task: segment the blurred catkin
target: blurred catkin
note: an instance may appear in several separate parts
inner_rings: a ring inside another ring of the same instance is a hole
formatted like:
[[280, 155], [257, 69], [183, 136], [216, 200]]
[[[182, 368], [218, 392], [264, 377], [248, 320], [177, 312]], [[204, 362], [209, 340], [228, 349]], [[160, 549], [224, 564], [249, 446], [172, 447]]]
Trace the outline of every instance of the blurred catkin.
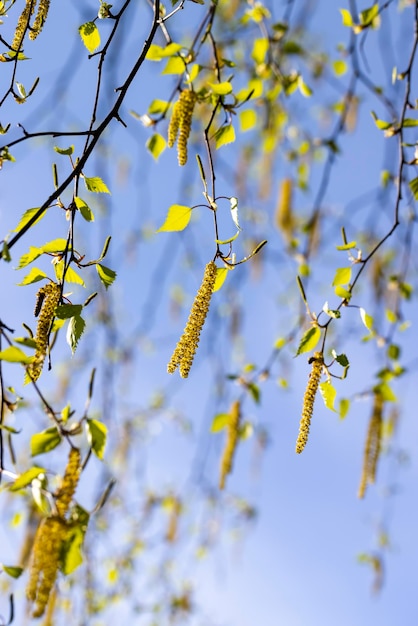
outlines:
[[365, 444], [363, 460], [363, 465], [358, 494], [358, 498], [363, 498], [366, 492], [367, 484], [375, 484], [377, 465], [381, 449], [381, 438], [383, 418], [383, 400], [380, 392], [375, 392], [373, 408], [369, 423], [368, 431]]
[[313, 412], [315, 398], [317, 393], [322, 372], [324, 363], [322, 352], [315, 352], [312, 358], [312, 367], [305, 393], [304, 395], [302, 413], [302, 417], [300, 421], [299, 433], [296, 445], [296, 451], [299, 455], [304, 449], [308, 440], [310, 425]]
[[168, 373], [174, 373], [178, 367], [182, 378], [187, 378], [198, 346], [201, 331], [203, 327], [209, 308], [217, 273], [216, 264], [212, 261], [206, 265], [205, 271], [202, 283], [195, 297], [188, 320], [183, 333], [172, 355], [167, 367]]
[[239, 437], [239, 430], [241, 417], [240, 406], [240, 401], [234, 401], [231, 407], [229, 415], [229, 420], [227, 426], [227, 436], [220, 466], [220, 474], [219, 487], [222, 491], [225, 487], [227, 476], [231, 473], [233, 465], [233, 461], [236, 450]]

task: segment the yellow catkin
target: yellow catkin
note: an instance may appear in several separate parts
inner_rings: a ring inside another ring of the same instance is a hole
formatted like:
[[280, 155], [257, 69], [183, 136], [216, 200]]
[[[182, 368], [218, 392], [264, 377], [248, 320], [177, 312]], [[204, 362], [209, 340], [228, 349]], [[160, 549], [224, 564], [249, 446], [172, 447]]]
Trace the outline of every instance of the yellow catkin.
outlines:
[[32, 27], [29, 34], [29, 38], [32, 40], [35, 40], [42, 30], [42, 29], [47, 18], [48, 13], [50, 4], [50, 0], [40, 0], [37, 13]]
[[313, 412], [315, 398], [317, 393], [324, 363], [322, 352], [316, 352], [312, 358], [312, 367], [307, 386], [304, 396], [302, 413], [302, 417], [300, 421], [299, 433], [296, 445], [296, 451], [299, 455], [304, 449], [308, 440], [310, 425]]
[[51, 591], [54, 586], [58, 572], [61, 551], [61, 547], [66, 538], [67, 532], [67, 523], [61, 518], [54, 515], [43, 520], [38, 529], [35, 539], [32, 556], [32, 561], [29, 580], [26, 592], [27, 598], [34, 604], [32, 615], [35, 619], [43, 615], [48, 602]]
[[45, 358], [47, 354], [48, 346], [48, 342], [51, 325], [54, 315], [55, 309], [59, 302], [61, 294], [61, 288], [57, 283], [51, 282], [42, 287], [38, 292], [35, 308], [35, 315], [39, 314], [39, 316], [35, 338], [37, 346], [34, 358], [27, 369], [29, 377], [32, 381], [36, 381], [40, 376]]
[[205, 271], [202, 283], [197, 293], [186, 325], [183, 334], [178, 342], [167, 367], [168, 373], [174, 373], [178, 367], [182, 378], [187, 378], [190, 370], [199, 341], [201, 332], [208, 312], [217, 272], [216, 264], [212, 261], [206, 265]]
[[291, 240], [293, 236], [294, 223], [294, 219], [292, 211], [292, 180], [289, 178], [285, 178], [282, 182], [280, 189], [276, 213], [276, 222], [277, 226], [287, 241]]
[[56, 497], [56, 505], [59, 516], [64, 517], [67, 512], [77, 486], [81, 470], [81, 457], [80, 452], [76, 447], [70, 450], [69, 458], [62, 482]]
[[367, 485], [375, 483], [377, 466], [378, 461], [381, 449], [381, 437], [383, 417], [383, 400], [381, 394], [377, 392], [374, 395], [374, 401], [373, 408], [369, 423], [368, 431], [365, 444], [363, 460], [363, 465], [358, 494], [358, 498], [363, 498], [366, 491]]
[[233, 461], [237, 446], [239, 435], [240, 419], [241, 421], [240, 405], [240, 401], [235, 401], [231, 407], [227, 429], [227, 436], [224, 450], [222, 455], [220, 467], [220, 474], [219, 487], [222, 491], [225, 487], [227, 476], [231, 473], [233, 465]]
[[187, 144], [190, 133], [194, 107], [197, 99], [196, 92], [189, 90], [185, 90], [180, 93], [178, 101], [174, 104], [171, 118], [168, 130], [168, 143], [169, 147], [173, 147], [178, 136], [177, 145], [178, 162], [181, 166], [185, 165], [187, 161]]
[[12, 44], [12, 49], [17, 53], [20, 49], [26, 32], [29, 26], [29, 22], [30, 18], [34, 11], [36, 3], [36, 0], [26, 0], [25, 6], [20, 16], [16, 27]]

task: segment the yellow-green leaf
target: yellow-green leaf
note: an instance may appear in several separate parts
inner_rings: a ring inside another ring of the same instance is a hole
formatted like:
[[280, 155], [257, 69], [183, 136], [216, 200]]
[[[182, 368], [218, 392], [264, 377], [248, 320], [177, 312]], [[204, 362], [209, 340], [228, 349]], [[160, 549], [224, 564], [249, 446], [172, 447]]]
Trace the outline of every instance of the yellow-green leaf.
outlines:
[[335, 60], [332, 64], [334, 73], [338, 76], [340, 76], [346, 73], [347, 71], [347, 65], [345, 61], [340, 59], [339, 60]]
[[342, 17], [342, 22], [344, 26], [348, 27], [352, 27], [353, 23], [353, 20], [350, 11], [346, 9], [340, 9], [340, 10]]
[[269, 48], [269, 40], [266, 38], [256, 38], [254, 41], [252, 53], [251, 55], [253, 59], [257, 64], [261, 64], [265, 62], [266, 55]]
[[117, 275], [115, 271], [101, 264], [97, 263], [96, 265], [96, 269], [100, 279], [104, 285], [106, 289], [113, 283]]
[[14, 483], [12, 483], [10, 487], [10, 491], [18, 491], [23, 488], [31, 484], [33, 480], [41, 474], [45, 473], [45, 469], [37, 466], [33, 466], [33, 467], [23, 473], [15, 479]]
[[339, 403], [339, 415], [341, 419], [344, 419], [348, 413], [348, 412], [350, 408], [350, 400], [346, 398], [342, 398]]
[[107, 428], [105, 424], [97, 420], [93, 419], [87, 419], [86, 424], [86, 428], [87, 438], [92, 450], [96, 455], [99, 459], [103, 459], [106, 444], [107, 436]]
[[85, 287], [85, 284], [83, 280], [79, 274], [70, 266], [67, 270], [65, 274], [65, 282], [77, 284], [81, 285]]
[[160, 114], [164, 113], [168, 110], [169, 106], [169, 102], [168, 101], [157, 99], [153, 99], [148, 108], [148, 113], [151, 115]]
[[180, 56], [174, 56], [169, 58], [165, 67], [162, 74], [168, 75], [177, 74], [183, 74], [185, 70], [185, 63], [184, 59]]
[[330, 411], [335, 411], [334, 405], [336, 396], [336, 390], [330, 381], [326, 381], [319, 384], [319, 389], [325, 405]]
[[91, 54], [100, 46], [101, 39], [99, 31], [97, 27], [94, 22], [87, 22], [79, 27], [79, 33], [82, 40], [85, 46]]
[[22, 567], [16, 566], [7, 566], [1, 563], [1, 567], [3, 571], [11, 577], [16, 579], [20, 577], [23, 572], [24, 571]]
[[72, 145], [65, 149], [64, 149], [57, 147], [59, 146], [54, 146], [54, 149], [58, 154], [63, 155], [72, 155], [74, 151], [74, 145]]
[[165, 220], [163, 224], [156, 232], [164, 232], [181, 231], [185, 229], [189, 223], [191, 216], [192, 210], [190, 207], [182, 205], [174, 204], [169, 209]]
[[42, 280], [48, 276], [43, 271], [38, 268], [32, 268], [22, 281], [22, 282], [17, 285], [22, 286], [32, 284]]
[[215, 433], [219, 432], [225, 428], [230, 423], [231, 417], [229, 413], [220, 413], [215, 416], [213, 420], [211, 425], [210, 432]]
[[311, 88], [305, 83], [302, 76], [298, 76], [298, 87], [301, 94], [305, 97], [311, 97], [313, 92]]
[[256, 125], [257, 121], [257, 116], [256, 112], [252, 109], [248, 109], [246, 110], [240, 111], [239, 116], [240, 126], [240, 130], [243, 132], [250, 130]]
[[177, 43], [172, 42], [165, 47], [164, 48], [160, 46], [155, 44], [151, 44], [146, 56], [147, 59], [153, 61], [159, 61], [165, 58], [171, 57], [181, 50], [182, 45]]
[[15, 346], [10, 346], [0, 352], [0, 360], [12, 363], [20, 363], [26, 365], [31, 363], [34, 357], [30, 357], [24, 353], [21, 349]]
[[87, 178], [89, 177], [84, 177], [85, 184], [88, 191], [96, 193], [110, 193], [110, 192], [106, 185], [100, 177], [95, 177]]
[[75, 353], [79, 340], [85, 329], [85, 322], [81, 315], [76, 315], [70, 319], [67, 330], [66, 338], [67, 342], [70, 347], [73, 355]]
[[298, 348], [296, 355], [297, 356], [302, 353], [308, 352], [313, 350], [316, 346], [319, 340], [321, 335], [321, 329], [317, 326], [313, 326], [307, 330], [303, 335]]
[[83, 217], [86, 221], [90, 222], [94, 221], [94, 215], [90, 208], [85, 201], [81, 198], [75, 195], [74, 200], [77, 208], [80, 212]]
[[343, 268], [338, 268], [336, 271], [332, 284], [334, 286], [346, 285], [350, 283], [352, 270], [351, 267], [345, 267]]
[[373, 318], [371, 315], [367, 314], [364, 308], [359, 308], [361, 319], [364, 325], [370, 332], [373, 330], [373, 326], [374, 322]]
[[235, 132], [234, 128], [232, 124], [228, 124], [219, 128], [216, 132], [214, 138], [215, 136], [216, 147], [217, 149], [224, 145], [231, 143], [235, 141]]
[[225, 281], [227, 275], [230, 270], [226, 268], [221, 268], [217, 267], [217, 273], [214, 286], [213, 291], [214, 292], [218, 291], [221, 288]]
[[224, 82], [218, 83], [208, 83], [212, 90], [216, 95], [227, 95], [231, 93], [233, 89], [231, 84], [228, 80]]
[[147, 148], [155, 160], [157, 160], [166, 147], [166, 141], [164, 137], [159, 133], [155, 133], [147, 140], [146, 145]]
[[30, 446], [31, 448], [31, 455], [34, 456], [45, 453], [50, 451], [56, 447], [61, 443], [61, 436], [59, 432], [57, 427], [52, 427], [42, 432], [34, 434], [31, 438]]

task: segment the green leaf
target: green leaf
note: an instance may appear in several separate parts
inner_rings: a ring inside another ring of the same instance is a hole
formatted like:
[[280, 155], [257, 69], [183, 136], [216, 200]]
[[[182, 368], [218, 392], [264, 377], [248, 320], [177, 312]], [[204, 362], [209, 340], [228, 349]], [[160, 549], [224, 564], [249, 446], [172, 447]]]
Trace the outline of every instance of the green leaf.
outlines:
[[0, 256], [5, 262], [9, 262], [11, 261], [11, 257], [8, 244], [7, 241], [3, 241], [3, 244]]
[[37, 466], [34, 466], [28, 470], [15, 479], [14, 483], [12, 483], [10, 487], [10, 491], [17, 491], [31, 484], [33, 480], [41, 474], [45, 473], [45, 469]]
[[418, 177], [415, 178], [409, 182], [409, 186], [414, 196], [415, 200], [418, 200]]
[[227, 427], [230, 421], [230, 414], [228, 413], [220, 413], [215, 416], [213, 420], [211, 425], [210, 432], [215, 433], [222, 431], [223, 429]]
[[77, 208], [80, 212], [84, 219], [89, 222], [93, 222], [95, 218], [93, 213], [89, 207], [84, 200], [77, 196], [73, 197]]
[[41, 454], [48, 452], [52, 450], [58, 446], [61, 442], [61, 436], [59, 432], [57, 427], [52, 427], [39, 433], [34, 434], [31, 438], [30, 444], [32, 457]]
[[93, 451], [99, 459], [103, 459], [104, 452], [106, 444], [107, 436], [107, 428], [105, 424], [97, 420], [91, 419], [87, 419], [86, 424], [87, 439]]
[[335, 294], [339, 297], [349, 302], [352, 296], [352, 295], [349, 291], [344, 288], [340, 286], [336, 286], [334, 290]]
[[228, 244], [236, 240], [240, 233], [240, 231], [236, 231], [238, 232], [234, 235], [228, 238], [223, 240], [215, 239], [215, 241], [217, 244], [224, 245]]
[[222, 146], [231, 143], [235, 142], [235, 132], [234, 128], [232, 124], [228, 124], [221, 127], [217, 130], [214, 136], [216, 145], [216, 149], [218, 149]]
[[22, 255], [19, 260], [18, 269], [25, 267], [42, 255], [42, 249], [37, 247], [30, 246], [29, 251], [28, 253]]
[[85, 322], [81, 315], [76, 315], [70, 319], [69, 324], [67, 329], [66, 340], [70, 347], [73, 355], [75, 353], [79, 340], [85, 329]]
[[14, 342], [29, 348], [36, 349], [37, 347], [37, 343], [34, 338], [26, 337], [18, 337], [14, 339]]
[[379, 4], [375, 2], [375, 4], [368, 8], [360, 12], [359, 16], [360, 18], [360, 23], [364, 26], [370, 25], [375, 26], [375, 21], [379, 14]]
[[342, 22], [344, 26], [348, 27], [352, 27], [353, 25], [353, 20], [350, 11], [346, 9], [339, 9], [341, 13], [342, 17]]
[[40, 248], [41, 252], [46, 253], [50, 253], [63, 252], [67, 247], [67, 240], [62, 238], [58, 238], [54, 240], [49, 241]]
[[405, 127], [414, 127], [418, 126], [418, 120], [413, 119], [409, 118], [405, 118], [402, 123], [402, 126]]
[[190, 207], [182, 205], [174, 204], [169, 209], [165, 220], [163, 224], [156, 232], [164, 232], [181, 231], [185, 229], [189, 223], [191, 216], [192, 210]]
[[7, 566], [3, 564], [1, 566], [3, 571], [11, 577], [15, 579], [19, 578], [23, 572], [25, 570], [21, 567], [17, 566]]
[[230, 270], [226, 268], [221, 268], [217, 267], [217, 273], [214, 286], [213, 291], [214, 292], [218, 291], [221, 288], [225, 281], [227, 275]]
[[94, 22], [87, 22], [79, 27], [79, 33], [82, 40], [85, 46], [91, 54], [100, 46], [101, 39], [99, 31], [97, 27]]
[[[146, 55], [146, 59], [153, 61], [159, 61], [165, 58], [171, 57], [176, 54], [182, 49], [182, 45], [172, 42], [164, 48], [160, 46], [152, 43]], [[184, 70], [184, 64], [183, 67]]]
[[323, 307], [323, 311], [330, 317], [335, 318], [333, 319], [338, 319], [341, 317], [341, 313], [338, 309], [332, 310], [329, 307], [328, 302], [325, 302], [324, 306]]
[[113, 284], [114, 280], [116, 279], [117, 273], [113, 270], [101, 264], [97, 263], [96, 265], [96, 269], [100, 279], [104, 285], [106, 289]]
[[251, 55], [256, 64], [260, 64], [264, 63], [266, 58], [267, 52], [269, 48], [269, 42], [268, 38], [256, 38], [254, 41], [253, 47]]
[[328, 409], [335, 412], [334, 406], [336, 395], [336, 390], [330, 381], [326, 381], [319, 384], [319, 389], [325, 405]]
[[336, 249], [340, 251], [346, 251], [352, 249], [356, 247], [357, 243], [356, 241], [351, 241], [346, 244], [338, 246], [336, 246]]
[[321, 335], [321, 329], [317, 326], [313, 326], [307, 330], [303, 335], [296, 353], [296, 356], [303, 353], [311, 351], [315, 348], [319, 340]]
[[184, 59], [180, 56], [175, 56], [170, 58], [169, 58], [164, 69], [162, 73], [164, 75], [176, 75], [183, 74], [185, 70], [185, 63]]
[[28, 356], [21, 350], [15, 346], [11, 346], [1, 351], [0, 352], [0, 360], [12, 363], [20, 363], [26, 365], [30, 364], [34, 358]]
[[166, 141], [164, 137], [159, 133], [155, 133], [147, 140], [146, 145], [147, 148], [155, 160], [157, 161], [159, 157], [166, 148]]
[[64, 304], [56, 307], [55, 312], [56, 317], [60, 319], [68, 319], [75, 316], [80, 315], [83, 308], [81, 304], [75, 305]]
[[338, 268], [336, 271], [332, 284], [333, 286], [337, 286], [346, 285], [350, 283], [352, 271], [352, 267], [346, 267], [342, 268]]
[[341, 419], [344, 419], [348, 413], [348, 412], [350, 408], [350, 402], [351, 401], [346, 398], [342, 398], [339, 403], [339, 415]]
[[[22, 216], [16, 228], [11, 232], [18, 232], [24, 228], [27, 224], [39, 210], [39, 207], [37, 207], [26, 210]], [[47, 211], [43, 211], [40, 215], [32, 225], [32, 226], [39, 222], [46, 214]]]
[[257, 405], [258, 404], [260, 403], [260, 390], [258, 386], [254, 383], [249, 382], [251, 383], [247, 383], [246, 387], [251, 396]]
[[65, 275], [65, 282], [68, 283], [72, 283], [81, 285], [85, 288], [85, 284], [83, 280], [79, 274], [70, 266], [68, 266]]
[[248, 109], [246, 110], [240, 111], [239, 115], [240, 127], [241, 132], [245, 132], [251, 130], [256, 125], [257, 121], [257, 116], [256, 112], [252, 109]]
[[380, 394], [384, 402], [396, 402], [397, 398], [389, 384], [385, 382], [382, 382], [374, 388], [374, 391]]
[[302, 76], [298, 76], [298, 87], [301, 94], [305, 97], [311, 97], [313, 92], [311, 88], [305, 83]]
[[199, 64], [195, 63], [190, 70], [188, 74], [188, 78], [187, 83], [190, 84], [196, 79], [202, 68]]
[[342, 354], [337, 355], [333, 349], [333, 356], [338, 363], [343, 367], [348, 367], [349, 365], [349, 361], [346, 355], [342, 353]]
[[228, 81], [224, 81], [226, 82], [216, 83], [208, 83], [209, 86], [214, 94], [223, 96], [232, 93], [233, 89], [232, 84]]
[[153, 99], [148, 108], [148, 112], [150, 115], [157, 114], [162, 114], [166, 112], [169, 108], [170, 104], [168, 101], [157, 99]]
[[362, 321], [365, 327], [372, 333], [374, 321], [372, 316], [366, 313], [366, 312], [364, 308], [360, 308], [359, 310], [361, 318]]
[[75, 571], [83, 562], [82, 546], [83, 546], [85, 534], [85, 527], [80, 525], [71, 525], [70, 530], [66, 533], [66, 538], [61, 550], [61, 562], [60, 569], [64, 575], [68, 575]]
[[343, 60], [335, 60], [332, 64], [333, 70], [336, 75], [337, 76], [341, 76], [347, 72], [347, 63]]
[[100, 177], [84, 177], [84, 180], [87, 190], [94, 193], [106, 193], [110, 194], [110, 192], [106, 185]]
[[378, 129], [382, 130], [386, 130], [392, 127], [393, 126], [392, 122], [387, 122], [383, 120], [379, 119], [374, 111], [370, 111], [373, 118]]
[[32, 284], [44, 279], [45, 278], [47, 278], [47, 275], [41, 270], [37, 268], [32, 268], [22, 281], [21, 283], [18, 283], [18, 286], [22, 286]]
[[59, 146], [54, 146], [54, 149], [58, 154], [63, 155], [72, 155], [74, 151], [74, 145], [72, 145], [65, 149], [64, 149], [57, 147]]

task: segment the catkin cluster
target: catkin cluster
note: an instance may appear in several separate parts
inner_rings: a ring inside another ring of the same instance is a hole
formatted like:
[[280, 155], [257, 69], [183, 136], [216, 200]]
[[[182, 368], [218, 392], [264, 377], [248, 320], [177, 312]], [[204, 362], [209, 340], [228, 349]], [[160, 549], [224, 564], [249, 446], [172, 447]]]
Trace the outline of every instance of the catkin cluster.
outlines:
[[188, 320], [183, 333], [172, 355], [167, 367], [168, 374], [174, 373], [178, 367], [182, 378], [187, 378], [190, 370], [199, 341], [201, 332], [208, 312], [217, 272], [216, 264], [212, 261], [206, 265], [205, 271], [202, 283], [195, 297]]
[[311, 360], [312, 362], [312, 367], [307, 386], [305, 392], [303, 402], [302, 416], [300, 421], [299, 432], [296, 444], [296, 451], [299, 455], [304, 449], [308, 440], [310, 425], [313, 412], [315, 398], [317, 393], [322, 372], [324, 363], [322, 352], [315, 352]]
[[35, 338], [37, 346], [33, 361], [29, 365], [27, 369], [29, 377], [32, 381], [36, 381], [40, 376], [45, 358], [47, 354], [48, 346], [48, 341], [51, 324], [54, 317], [55, 308], [59, 303], [61, 292], [60, 286], [57, 283], [51, 282], [42, 287], [38, 290], [34, 314], [39, 316]]
[[373, 408], [369, 423], [368, 431], [364, 451], [362, 473], [358, 493], [358, 498], [363, 498], [365, 495], [367, 484], [375, 484], [377, 465], [381, 448], [381, 437], [383, 417], [383, 400], [380, 393], [375, 392]]
[[227, 437], [225, 446], [221, 460], [220, 469], [219, 489], [223, 490], [225, 486], [227, 476], [231, 473], [233, 465], [233, 461], [238, 441], [241, 416], [240, 409], [240, 401], [235, 401], [231, 407], [227, 429]]
[[40, 0], [36, 16], [32, 27], [29, 25], [30, 19], [34, 12], [37, 0], [26, 0], [25, 6], [20, 16], [16, 27], [12, 44], [12, 49], [17, 52], [20, 50], [27, 30], [29, 30], [29, 39], [34, 40], [40, 33], [46, 20], [50, 4], [50, 0]]
[[80, 474], [81, 460], [79, 449], [71, 449], [67, 465], [61, 486], [58, 491], [56, 501], [57, 514], [45, 518], [38, 527], [33, 546], [29, 581], [26, 592], [28, 600], [34, 604], [32, 615], [35, 618], [43, 615], [56, 580], [60, 563], [62, 545], [66, 539], [68, 531], [68, 525], [65, 517], [76, 488]]
[[177, 147], [178, 161], [181, 166], [185, 165], [187, 161], [187, 144], [190, 133], [194, 107], [197, 99], [196, 92], [189, 90], [183, 90], [180, 94], [179, 98], [173, 107], [172, 115], [170, 121], [168, 131], [168, 146], [173, 147], [177, 139]]

